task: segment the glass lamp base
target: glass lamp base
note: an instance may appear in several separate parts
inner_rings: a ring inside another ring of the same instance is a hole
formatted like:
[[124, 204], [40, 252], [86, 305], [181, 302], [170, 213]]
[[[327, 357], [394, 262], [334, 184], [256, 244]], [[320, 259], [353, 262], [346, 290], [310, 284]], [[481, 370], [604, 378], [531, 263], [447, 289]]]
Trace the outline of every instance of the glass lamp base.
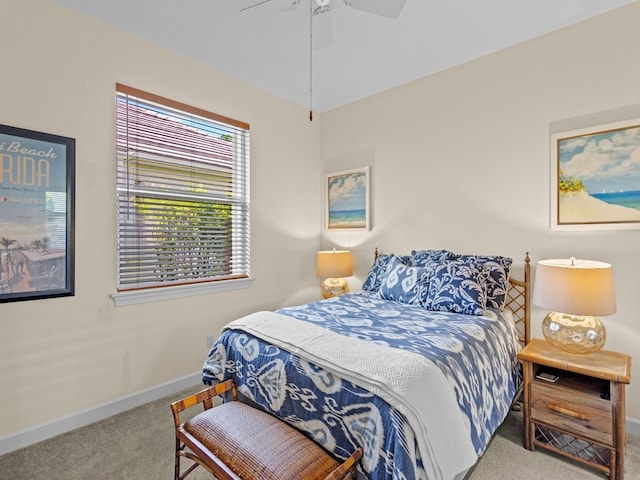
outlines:
[[547, 340], [555, 346], [567, 352], [578, 354], [585, 354], [592, 353], [599, 350], [604, 346], [606, 339], [606, 331], [604, 326], [600, 321], [598, 317], [591, 316], [573, 315], [555, 312], [550, 312], [544, 319], [542, 323], [542, 333]]
[[325, 299], [330, 298], [341, 295], [349, 291], [348, 284], [346, 280], [341, 278], [328, 278], [322, 282], [321, 289], [322, 297]]

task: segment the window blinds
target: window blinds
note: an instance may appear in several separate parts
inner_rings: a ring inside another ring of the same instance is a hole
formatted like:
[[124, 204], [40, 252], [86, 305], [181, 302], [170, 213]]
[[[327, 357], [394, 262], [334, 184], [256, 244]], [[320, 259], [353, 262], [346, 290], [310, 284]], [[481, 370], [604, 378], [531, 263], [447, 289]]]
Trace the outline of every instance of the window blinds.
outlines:
[[249, 125], [119, 84], [116, 99], [116, 139], [118, 226], [118, 291], [249, 277]]

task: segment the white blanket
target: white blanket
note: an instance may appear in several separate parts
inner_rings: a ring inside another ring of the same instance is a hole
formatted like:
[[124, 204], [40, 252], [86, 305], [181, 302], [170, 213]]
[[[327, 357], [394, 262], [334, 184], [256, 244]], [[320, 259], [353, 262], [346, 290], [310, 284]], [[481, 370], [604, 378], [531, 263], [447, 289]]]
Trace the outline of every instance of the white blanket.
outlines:
[[451, 386], [442, 373], [434, 363], [418, 354], [344, 336], [315, 325], [273, 312], [264, 311], [254, 313], [231, 323], [224, 328], [245, 331], [280, 348], [307, 360], [342, 378], [368, 390], [383, 399], [405, 416], [416, 435], [428, 480], [451, 480], [461, 478], [477, 460], [470, 436], [470, 429], [465, 416], [460, 409]]

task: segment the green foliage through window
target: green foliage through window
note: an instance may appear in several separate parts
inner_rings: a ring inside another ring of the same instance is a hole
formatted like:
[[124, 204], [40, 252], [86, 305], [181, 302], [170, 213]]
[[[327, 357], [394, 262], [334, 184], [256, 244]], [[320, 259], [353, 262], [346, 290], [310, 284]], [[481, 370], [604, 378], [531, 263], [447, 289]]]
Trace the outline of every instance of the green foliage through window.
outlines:
[[[177, 280], [211, 278], [230, 274], [231, 240], [231, 228], [232, 210], [230, 205], [183, 200], [163, 199], [147, 197], [135, 197], [135, 204], [143, 221], [149, 224], [149, 243], [157, 257], [157, 274], [159, 278]], [[210, 238], [213, 232], [220, 239], [212, 246]]]

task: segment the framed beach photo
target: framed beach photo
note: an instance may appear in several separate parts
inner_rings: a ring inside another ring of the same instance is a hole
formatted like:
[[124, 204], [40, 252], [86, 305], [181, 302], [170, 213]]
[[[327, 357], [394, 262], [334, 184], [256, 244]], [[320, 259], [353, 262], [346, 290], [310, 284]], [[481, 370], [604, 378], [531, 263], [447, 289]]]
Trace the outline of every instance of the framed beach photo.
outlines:
[[74, 295], [74, 201], [75, 179], [75, 139], [8, 126], [0, 125], [0, 302], [31, 300]]
[[557, 230], [640, 229], [640, 119], [636, 119], [568, 132], [559, 133], [551, 135], [551, 228]]
[[327, 229], [370, 230], [370, 201], [369, 166], [365, 167], [326, 174], [325, 187], [326, 206], [325, 211], [325, 225]]

